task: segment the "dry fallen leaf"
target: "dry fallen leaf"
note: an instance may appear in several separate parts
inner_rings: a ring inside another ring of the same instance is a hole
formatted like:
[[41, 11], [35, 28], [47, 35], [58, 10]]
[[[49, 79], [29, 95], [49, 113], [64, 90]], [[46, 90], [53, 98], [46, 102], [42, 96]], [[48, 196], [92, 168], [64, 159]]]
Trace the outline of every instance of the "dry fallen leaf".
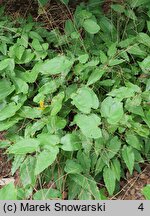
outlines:
[[4, 178], [0, 179], [0, 186], [4, 186], [12, 182], [14, 183], [15, 179], [12, 177], [10, 178]]

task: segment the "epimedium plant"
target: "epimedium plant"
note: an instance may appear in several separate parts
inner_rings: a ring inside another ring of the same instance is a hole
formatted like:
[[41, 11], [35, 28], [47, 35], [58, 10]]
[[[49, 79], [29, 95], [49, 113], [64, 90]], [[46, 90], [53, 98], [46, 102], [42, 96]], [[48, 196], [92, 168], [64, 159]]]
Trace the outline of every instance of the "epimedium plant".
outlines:
[[[13, 176], [18, 169], [21, 183], [15, 187], [13, 182], [0, 190], [0, 199], [75, 199], [106, 199], [103, 188], [98, 185], [103, 181], [110, 197], [119, 189], [120, 178], [124, 178], [127, 168], [132, 175], [134, 168], [140, 172], [140, 163], [150, 159], [150, 133], [150, 111], [149, 107], [150, 97], [150, 81], [149, 77], [150, 63], [150, 38], [149, 34], [150, 28], [150, 7], [149, 2], [145, 0], [133, 1], [128, 1], [123, 4], [112, 4], [111, 9], [111, 14], [105, 15], [100, 6], [103, 1], [93, 0], [86, 4], [82, 4], [77, 7], [72, 20], [66, 20], [63, 33], [57, 29], [47, 30], [41, 24], [33, 22], [30, 17], [26, 20], [20, 19], [13, 21], [3, 15], [3, 8], [1, 8], [0, 39], [0, 131], [6, 131], [5, 140], [0, 141], [0, 148], [7, 149], [7, 153], [13, 160], [11, 172]], [[9, 191], [9, 198], [6, 192]]]

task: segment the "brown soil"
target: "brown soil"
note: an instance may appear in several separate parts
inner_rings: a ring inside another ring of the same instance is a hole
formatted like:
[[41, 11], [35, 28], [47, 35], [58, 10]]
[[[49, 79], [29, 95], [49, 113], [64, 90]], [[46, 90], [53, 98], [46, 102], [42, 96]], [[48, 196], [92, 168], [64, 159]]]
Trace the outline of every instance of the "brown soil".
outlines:
[[76, 6], [72, 5], [68, 8], [64, 5], [60, 3], [57, 1], [52, 0], [48, 2], [46, 6], [40, 8], [37, 3], [37, 1], [29, 0], [23, 1], [25, 0], [3, 0], [3, 4], [5, 5], [5, 10], [6, 14], [11, 16], [11, 17], [15, 19], [21, 17], [26, 18], [30, 15], [33, 17], [34, 21], [38, 22], [42, 22], [47, 29], [59, 28], [61, 31], [64, 27], [64, 24], [67, 19], [71, 19], [72, 17], [73, 12], [75, 9], [75, 7]]
[[[11, 175], [11, 162], [8, 158], [5, 152], [5, 149], [0, 149], [0, 180], [4, 178], [9, 178]], [[4, 132], [0, 132], [0, 141], [5, 140], [6, 131], [2, 131]], [[1, 184], [0, 187], [1, 189]]]
[[11, 170], [11, 163], [8, 159], [7, 155], [5, 154], [5, 150], [1, 150], [0, 148], [0, 178], [4, 178], [10, 176]]
[[132, 177], [129, 173], [128, 171], [126, 174], [126, 179], [121, 181], [120, 184], [121, 190], [115, 195], [110, 199], [117, 200], [143, 200], [145, 199], [141, 192], [142, 189], [148, 184], [150, 184], [150, 165], [144, 165], [143, 169], [141, 173], [139, 173], [136, 171], [134, 171]]
[[[11, 177], [11, 161], [9, 161], [7, 155], [5, 154], [5, 150], [1, 150], [0, 148], [0, 180], [4, 178], [8, 178]], [[1, 189], [1, 184], [0, 187]]]

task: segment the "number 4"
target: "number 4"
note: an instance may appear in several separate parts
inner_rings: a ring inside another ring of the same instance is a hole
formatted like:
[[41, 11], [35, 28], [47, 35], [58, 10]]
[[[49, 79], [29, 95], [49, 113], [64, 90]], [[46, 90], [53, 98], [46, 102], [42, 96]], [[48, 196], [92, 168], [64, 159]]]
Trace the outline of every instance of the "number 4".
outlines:
[[141, 203], [138, 208], [139, 210], [143, 211], [144, 210], [144, 206], [143, 203]]

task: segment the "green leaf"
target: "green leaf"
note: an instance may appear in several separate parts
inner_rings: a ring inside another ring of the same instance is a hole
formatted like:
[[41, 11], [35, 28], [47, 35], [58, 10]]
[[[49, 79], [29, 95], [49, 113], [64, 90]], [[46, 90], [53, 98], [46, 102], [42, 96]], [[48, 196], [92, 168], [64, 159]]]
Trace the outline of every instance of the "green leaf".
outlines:
[[102, 64], [105, 64], [108, 60], [108, 59], [105, 53], [101, 50], [100, 51], [100, 60]]
[[24, 33], [22, 33], [21, 37], [17, 39], [17, 44], [20, 45], [25, 46], [23, 47], [27, 48], [29, 44], [28, 43], [28, 34]]
[[83, 172], [82, 166], [78, 163], [75, 161], [71, 160], [67, 160], [66, 163], [66, 164], [64, 169], [67, 174], [73, 174], [78, 173], [78, 174], [82, 172]]
[[106, 72], [107, 71], [99, 68], [96, 68], [91, 74], [88, 80], [87, 84], [88, 86], [96, 82], [101, 79], [101, 78]]
[[150, 21], [147, 21], [147, 26], [149, 33], [150, 31]]
[[14, 85], [11, 85], [11, 82], [7, 81], [9, 80], [3, 79], [1, 80], [0, 81], [0, 100], [3, 100], [4, 99], [13, 92], [15, 88]]
[[98, 65], [99, 63], [99, 58], [96, 57], [92, 59], [91, 60], [90, 62], [89, 60], [85, 66], [88, 68], [89, 67], [94, 67]]
[[90, 160], [89, 155], [84, 152], [80, 151], [78, 151], [77, 158], [78, 163], [79, 162], [83, 169], [84, 174], [85, 173], [89, 173], [90, 172], [91, 164], [91, 158]]
[[78, 196], [78, 199], [81, 200], [92, 200], [92, 197], [90, 193], [89, 192], [89, 191], [82, 189]]
[[121, 175], [121, 166], [119, 161], [116, 157], [116, 159], [113, 159], [112, 162], [111, 167], [112, 171], [115, 175], [115, 178], [119, 181], [120, 181]]
[[149, 45], [150, 41], [150, 36], [147, 34], [142, 32], [138, 34], [138, 41], [148, 47], [150, 47], [150, 43]]
[[131, 98], [127, 99], [125, 106], [125, 107], [128, 111], [137, 115], [139, 115], [143, 117], [144, 117], [144, 112], [142, 106], [140, 106], [141, 100], [137, 100], [139, 99], [135, 97], [131, 99], [129, 99]]
[[57, 90], [60, 84], [59, 81], [55, 80], [52, 80], [46, 83], [40, 88], [39, 88], [38, 92], [40, 92], [34, 97], [33, 101], [37, 103], [38, 103], [45, 98], [45, 96], [53, 93]]
[[23, 106], [20, 111], [19, 113], [19, 117], [20, 116], [24, 118], [28, 118], [31, 119], [40, 118], [42, 115], [42, 111], [40, 110], [37, 109], [39, 108], [33, 108], [35, 107], [32, 108], [28, 106]]
[[100, 192], [97, 186], [97, 184], [94, 179], [90, 176], [88, 176], [90, 175], [86, 176], [79, 174], [70, 174], [70, 178], [77, 184], [79, 185], [84, 189], [88, 191], [89, 191], [89, 192], [95, 199], [96, 200], [101, 200], [101, 197]]
[[80, 37], [80, 33], [79, 33], [76, 31], [71, 33], [71, 38], [74, 39], [79, 39]]
[[66, 125], [67, 124], [66, 120], [58, 116], [50, 116], [47, 123], [47, 128], [50, 133], [52, 133], [56, 132], [61, 129], [63, 129]]
[[0, 200], [17, 200], [17, 191], [13, 183], [11, 183], [7, 185], [0, 190]]
[[146, 56], [146, 52], [139, 47], [138, 45], [134, 45], [134, 46], [129, 47], [129, 49], [127, 49], [127, 52], [133, 55], [140, 56], [141, 57], [145, 57]]
[[123, 87], [125, 86], [118, 88], [120, 89], [115, 89], [113, 90], [109, 93], [108, 94], [109, 96], [116, 97], [119, 99], [120, 99], [120, 101], [125, 98], [133, 97], [135, 94], [135, 93], [139, 93], [141, 91], [139, 87], [136, 85], [132, 85], [134, 84], [130, 85], [126, 87]]
[[36, 160], [35, 157], [29, 156], [25, 159], [25, 160], [20, 167], [20, 178], [24, 188], [30, 186], [34, 187], [36, 182], [36, 178], [34, 174], [35, 164]]
[[91, 89], [87, 87], [82, 87], [77, 90], [77, 92], [72, 94], [71, 97], [73, 99], [72, 104], [76, 106], [80, 111], [86, 114], [90, 113], [91, 112], [91, 108], [96, 109], [97, 109], [99, 105], [99, 101], [97, 96], [92, 89]]
[[8, 129], [15, 125], [18, 121], [22, 119], [21, 117], [15, 116], [16, 117], [9, 118], [5, 120], [0, 122], [0, 131], [3, 131]]
[[84, 64], [88, 61], [89, 57], [89, 55], [87, 54], [82, 54], [84, 55], [80, 55], [78, 58], [79, 62], [83, 64]]
[[4, 107], [4, 108], [0, 110], [0, 121], [4, 121], [6, 119], [11, 117], [15, 115], [16, 112], [20, 109], [21, 105], [22, 104], [16, 104], [13, 102], [8, 104]]
[[121, 143], [117, 136], [114, 136], [110, 141], [108, 145], [106, 145], [107, 151], [107, 157], [110, 159], [114, 157], [120, 149], [121, 147]]
[[14, 175], [17, 170], [20, 166], [25, 158], [25, 155], [16, 155], [14, 158], [12, 165], [11, 172], [12, 175]]
[[134, 166], [134, 160], [135, 162], [134, 154], [133, 150], [131, 146], [128, 146], [124, 145], [122, 151], [122, 157], [124, 161], [130, 172], [130, 174], [132, 174]]
[[117, 98], [107, 97], [101, 104], [101, 113], [102, 117], [108, 118], [107, 119], [108, 123], [111, 124], [116, 124], [120, 121], [123, 116], [123, 106], [122, 102], [120, 102]]
[[100, 86], [104, 86], [108, 87], [113, 86], [113, 85], [115, 82], [115, 80], [107, 79], [99, 82]]
[[16, 52], [15, 51], [16, 56], [20, 61], [24, 53], [25, 49], [25, 47], [21, 45], [19, 46], [17, 46], [15, 50]]
[[48, 2], [48, 0], [38, 0], [38, 3], [42, 6], [46, 5]]
[[53, 98], [51, 104], [51, 115], [53, 116], [57, 115], [57, 113], [61, 110], [62, 106], [62, 102], [64, 98], [65, 97], [64, 92], [60, 92], [59, 94], [54, 97]]
[[48, 188], [50, 189], [42, 189], [38, 191], [33, 195], [33, 199], [36, 200], [53, 200], [62, 199], [62, 195], [61, 195], [60, 191], [57, 190], [52, 188]]
[[46, 120], [44, 118], [40, 118], [42, 119], [38, 120], [32, 124], [29, 124], [25, 129], [25, 138], [29, 138], [34, 136], [36, 132], [41, 130], [46, 124]]
[[39, 71], [34, 68], [30, 71], [27, 71], [23, 73], [19, 73], [18, 76], [23, 80], [28, 83], [34, 83], [37, 78], [37, 77], [39, 73]]
[[136, 149], [139, 150], [141, 150], [141, 142], [140, 141], [133, 131], [127, 131], [125, 135], [126, 142], [131, 146]]
[[15, 67], [15, 64], [14, 59], [8, 58], [6, 59], [5, 59], [1, 61], [0, 62], [0, 71], [4, 71], [2, 70], [7, 69], [10, 71], [13, 71]]
[[128, 9], [124, 11], [124, 14], [129, 18], [135, 21], [137, 20], [137, 18], [133, 10], [134, 9], [129, 9], [128, 7]]
[[[40, 35], [40, 34], [35, 31], [31, 31], [31, 27], [29, 30], [28, 28], [29, 33], [29, 37], [32, 39], [37, 39], [41, 42], [43, 42], [43, 39]], [[31, 24], [33, 23], [29, 24], [29, 25], [33, 25]]]
[[[16, 58], [15, 61], [17, 64], [26, 64], [32, 61], [35, 55], [32, 51], [31, 49], [25, 49], [23, 53], [22, 54], [21, 59]], [[11, 48], [10, 51], [9, 55], [12, 57], [16, 56], [16, 51], [17, 53], [16, 49], [12, 50]]]
[[148, 137], [150, 133], [149, 127], [148, 129], [145, 125], [144, 125], [137, 122], [133, 122], [132, 125], [135, 133], [136, 133], [142, 137], [148, 138]]
[[124, 5], [116, 4], [112, 4], [111, 7], [115, 12], [122, 13], [125, 11]]
[[0, 51], [3, 55], [7, 55], [7, 44], [4, 42], [2, 42], [0, 46]]
[[69, 0], [60, 0], [63, 4], [67, 5], [69, 2]]
[[114, 32], [115, 28], [111, 20], [112, 19], [110, 19], [105, 16], [101, 16], [100, 21], [99, 19], [99, 24], [102, 31], [106, 32], [107, 34], [112, 33]]
[[32, 48], [36, 50], [37, 51], [43, 51], [43, 48], [38, 39], [33, 39], [32, 44]]
[[53, 148], [52, 146], [50, 150], [50, 147], [48, 150], [44, 150], [37, 155], [36, 159], [35, 174], [36, 175], [38, 175], [52, 164], [55, 160], [59, 151], [58, 147], [53, 146]]
[[108, 50], [107, 55], [110, 57], [108, 58], [112, 58], [116, 53], [117, 52], [116, 43], [115, 43], [111, 44], [111, 45]]
[[101, 119], [95, 114], [86, 115], [82, 114], [77, 114], [74, 119], [74, 121], [79, 127], [84, 135], [89, 138], [94, 138], [96, 139], [102, 136], [101, 129], [98, 127], [101, 123]]
[[86, 19], [83, 24], [84, 29], [89, 33], [91, 34], [95, 34], [99, 32], [100, 28], [100, 27], [94, 20], [90, 19]]
[[142, 194], [144, 195], [147, 200], [150, 200], [150, 185], [146, 185], [142, 190]]
[[9, 147], [11, 145], [11, 141], [7, 140], [0, 140], [0, 147], [1, 149], [5, 149]]
[[69, 35], [71, 35], [74, 31], [75, 33], [75, 28], [74, 24], [71, 19], [69, 19], [65, 21], [65, 28], [64, 29], [66, 34]]
[[145, 112], [144, 114], [145, 114], [143, 118], [144, 122], [145, 121], [149, 128], [150, 128], [150, 110], [146, 111]]
[[39, 148], [39, 146], [40, 142], [36, 139], [30, 138], [32, 139], [23, 139], [17, 142], [10, 147], [8, 148], [8, 152], [11, 154], [25, 154], [34, 152], [38, 150]]
[[45, 61], [41, 66], [40, 68], [39, 66], [39, 70], [42, 74], [53, 75], [58, 74], [62, 74], [67, 75], [70, 70], [73, 64], [73, 61], [69, 60], [68, 59], [66, 56], [58, 56], [50, 60]]
[[149, 0], [138, 0], [134, 1], [136, 0], [132, 0], [128, 3], [130, 3], [130, 6], [134, 8], [134, 7], [138, 7], [144, 4], [146, 4], [146, 6], [149, 2]]
[[44, 133], [42, 133], [37, 136], [37, 137], [40, 142], [40, 145], [45, 146], [45, 145], [54, 146], [60, 143], [60, 139], [58, 135], [53, 135], [46, 133], [48, 134]]
[[16, 89], [16, 93], [19, 94], [20, 93], [27, 94], [28, 92], [29, 87], [27, 83], [23, 80], [19, 78], [17, 78], [15, 77], [13, 81]]
[[106, 165], [105, 160], [102, 159], [106, 159], [105, 156], [104, 154], [103, 156], [103, 152], [101, 157], [100, 155], [100, 157], [97, 161], [96, 163], [95, 174], [96, 175], [102, 172], [102, 171], [105, 166]]
[[80, 185], [76, 183], [72, 180], [71, 181], [71, 177], [69, 180], [68, 191], [68, 200], [72, 200], [76, 199], [79, 193], [80, 190], [81, 192], [81, 188], [82, 189]]
[[76, 151], [80, 149], [81, 149], [82, 145], [81, 147], [81, 140], [79, 138], [78, 134], [73, 133], [71, 134], [67, 134], [61, 138], [61, 142], [59, 143], [64, 144], [60, 147], [65, 151]]
[[54, 80], [52, 80], [46, 83], [41, 87], [38, 89], [38, 92], [44, 94], [45, 95], [55, 92], [59, 86], [60, 85], [59, 82], [58, 83], [56, 79]]
[[111, 168], [107, 167], [105, 167], [103, 171], [103, 176], [106, 187], [110, 196], [112, 196], [115, 189], [116, 179], [115, 175]]
[[150, 71], [150, 56], [146, 57], [142, 62], [138, 62], [140, 66], [144, 73], [145, 72]]
[[126, 61], [123, 59], [112, 59], [110, 60], [109, 61], [109, 66], [113, 66], [118, 65]]
[[[135, 163], [135, 168], [136, 170], [136, 166], [140, 166], [140, 163], [144, 163], [144, 160], [141, 155], [139, 150], [133, 149], [135, 158], [135, 161], [138, 163]], [[140, 171], [141, 173], [141, 168], [140, 167], [138, 168]], [[138, 170], [137, 169], [137, 171], [138, 171]]]

